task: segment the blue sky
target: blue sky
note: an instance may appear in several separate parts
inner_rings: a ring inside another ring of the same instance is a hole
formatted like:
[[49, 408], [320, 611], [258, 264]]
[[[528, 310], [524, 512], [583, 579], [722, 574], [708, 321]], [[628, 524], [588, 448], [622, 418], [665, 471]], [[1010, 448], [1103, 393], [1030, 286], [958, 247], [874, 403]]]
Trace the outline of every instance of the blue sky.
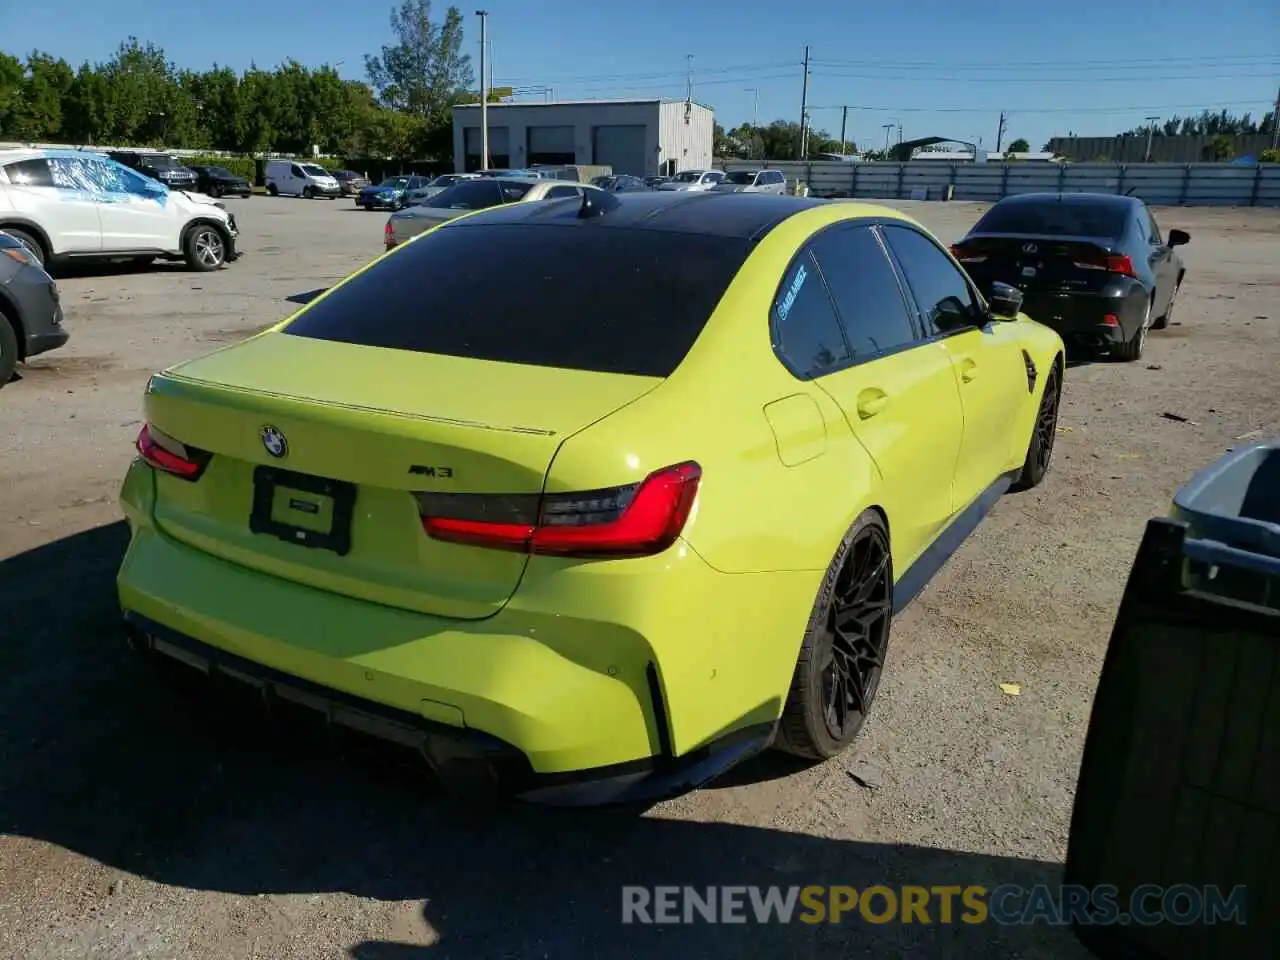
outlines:
[[[1142, 124], [1149, 114], [1164, 117], [1223, 106], [1260, 117], [1274, 101], [1280, 79], [1280, 5], [1274, 0], [1077, 0], [1066, 3], [1036, 3], [1025, 0], [902, 0], [872, 3], [754, 0], [624, 4], [608, 3], [593, 12], [585, 5], [487, 0], [495, 83], [549, 91], [557, 99], [657, 95], [683, 98], [691, 54], [694, 98], [711, 105], [726, 128], [752, 119], [757, 104], [760, 121], [800, 118], [803, 47], [810, 46], [812, 123], [838, 136], [842, 105], [849, 105], [848, 136], [863, 146], [883, 146], [886, 123], [901, 123], [905, 138], [941, 134], [994, 146], [999, 112], [1009, 111], [1006, 139], [1025, 136], [1035, 149], [1054, 134], [1108, 135]], [[334, 64], [346, 78], [364, 79], [363, 57], [390, 41], [388, 16], [393, 0], [320, 0], [281, 4], [249, 0], [219, 0], [206, 4], [91, 4], [83, 0], [0, 4], [0, 48], [21, 55], [36, 47], [74, 62], [104, 60], [129, 33], [155, 42], [184, 67], [274, 65], [289, 56], [309, 65]], [[479, 31], [473, 5], [466, 5], [467, 51], [477, 56]]]

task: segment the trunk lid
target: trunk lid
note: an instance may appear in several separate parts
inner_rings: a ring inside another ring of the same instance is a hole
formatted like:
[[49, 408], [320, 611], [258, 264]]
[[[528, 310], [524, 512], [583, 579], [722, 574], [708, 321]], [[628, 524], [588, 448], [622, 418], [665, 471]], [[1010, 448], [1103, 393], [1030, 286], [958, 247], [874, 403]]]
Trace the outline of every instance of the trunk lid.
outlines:
[[955, 246], [956, 256], [976, 283], [986, 292], [991, 282], [1004, 282], [1029, 293], [1052, 292], [1095, 292], [1102, 289], [1113, 277], [1106, 267], [1107, 258], [1117, 250], [1114, 241], [1092, 237], [994, 233], [974, 233]]
[[214, 555], [268, 574], [373, 602], [448, 617], [472, 619], [489, 616], [503, 606], [517, 587], [527, 560], [526, 555], [430, 540], [423, 529], [413, 492], [540, 494], [553, 455], [566, 438], [651, 390], [661, 379], [503, 363], [348, 344], [270, 332], [153, 377], [145, 402], [148, 423], [183, 444], [213, 454], [196, 482], [157, 472], [156, 524], [168, 535]]

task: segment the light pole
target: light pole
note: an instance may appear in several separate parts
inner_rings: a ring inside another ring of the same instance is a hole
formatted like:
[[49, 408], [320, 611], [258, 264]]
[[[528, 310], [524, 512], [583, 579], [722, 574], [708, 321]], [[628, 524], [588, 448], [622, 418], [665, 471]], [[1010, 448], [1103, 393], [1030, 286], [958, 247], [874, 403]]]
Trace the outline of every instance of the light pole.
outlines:
[[744, 92], [751, 92], [753, 95], [753, 108], [752, 123], [751, 127], [752, 131], [750, 140], [748, 144], [748, 158], [753, 159], [755, 140], [757, 136], [758, 124], [758, 87], [744, 88]]
[[1146, 148], [1144, 162], [1150, 162], [1152, 152], [1154, 129], [1154, 122], [1158, 120], [1159, 116], [1149, 116], [1145, 118], [1148, 124], [1148, 131]]
[[487, 169], [490, 163], [489, 142], [487, 119], [487, 104], [488, 90], [486, 70], [487, 24], [488, 10], [477, 10], [476, 14], [480, 19], [481, 29], [480, 48], [480, 103], [481, 125], [481, 169]]

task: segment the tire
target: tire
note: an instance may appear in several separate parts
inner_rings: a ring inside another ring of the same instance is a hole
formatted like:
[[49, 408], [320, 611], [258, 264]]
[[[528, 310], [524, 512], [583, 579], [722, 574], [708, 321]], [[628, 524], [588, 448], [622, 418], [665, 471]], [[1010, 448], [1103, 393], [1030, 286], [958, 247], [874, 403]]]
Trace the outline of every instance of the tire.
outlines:
[[301, 195], [303, 199], [311, 200], [314, 196], [313, 189], [309, 186], [304, 187]]
[[223, 188], [217, 185], [212, 185], [208, 195], [215, 199], [223, 197]]
[[35, 236], [22, 229], [14, 227], [5, 227], [1, 229], [29, 249], [43, 269], [46, 265], [47, 257], [43, 245]]
[[266, 188], [268, 194], [272, 197], [277, 197], [279, 193], [278, 188], [274, 183], [269, 183]]
[[1046, 380], [1023, 467], [1012, 488], [1016, 490], [1028, 490], [1039, 485], [1048, 471], [1055, 441], [1062, 389], [1059, 367], [1056, 360]]
[[227, 239], [217, 227], [206, 223], [199, 223], [190, 229], [184, 239], [183, 244], [184, 259], [189, 269], [201, 272], [207, 272], [219, 269], [226, 261]]
[[[779, 723], [774, 745], [782, 750], [807, 759], [824, 760], [841, 753], [856, 738], [871, 708], [882, 673], [888, 647], [892, 612], [893, 580], [888, 531], [879, 513], [866, 510], [846, 533], [824, 577], [802, 641], [787, 701]], [[844, 617], [859, 630], [835, 632], [837, 617]], [[836, 670], [838, 661], [844, 663], [845, 671]]]
[[1184, 273], [1180, 273], [1177, 280], [1165, 312], [1162, 316], [1156, 319], [1152, 324], [1151, 329], [1158, 330], [1166, 329], [1173, 314], [1177, 298], [1183, 281]]
[[1111, 359], [1120, 362], [1135, 362], [1143, 356], [1148, 331], [1151, 324], [1152, 303], [1148, 300], [1142, 323], [1138, 331], [1127, 341], [1111, 346]]
[[0, 389], [9, 383], [13, 376], [18, 359], [19, 346], [16, 332], [12, 324], [4, 314], [0, 312]]

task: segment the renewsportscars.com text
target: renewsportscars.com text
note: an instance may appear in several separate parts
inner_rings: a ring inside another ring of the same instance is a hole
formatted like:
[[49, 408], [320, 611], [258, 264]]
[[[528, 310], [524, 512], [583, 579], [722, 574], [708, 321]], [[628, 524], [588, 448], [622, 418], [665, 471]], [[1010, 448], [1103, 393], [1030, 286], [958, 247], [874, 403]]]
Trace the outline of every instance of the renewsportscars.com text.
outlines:
[[866, 887], [810, 885], [806, 886], [622, 887], [622, 923], [631, 924], [759, 923], [764, 924], [797, 922], [812, 924], [848, 922], [922, 924], [971, 924], [1126, 925], [1246, 923], [1248, 892], [1243, 886], [1224, 891], [1216, 887], [1143, 885], [1124, 898], [1115, 886], [1002, 886], [991, 888], [977, 885]]

